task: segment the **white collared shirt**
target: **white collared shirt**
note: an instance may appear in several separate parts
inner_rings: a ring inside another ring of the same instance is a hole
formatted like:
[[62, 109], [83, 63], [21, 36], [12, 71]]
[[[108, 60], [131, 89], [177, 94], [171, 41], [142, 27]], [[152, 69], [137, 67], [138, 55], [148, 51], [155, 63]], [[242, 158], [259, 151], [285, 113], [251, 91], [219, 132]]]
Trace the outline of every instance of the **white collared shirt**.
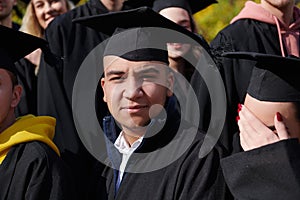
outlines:
[[141, 137], [132, 144], [130, 148], [129, 144], [124, 137], [124, 133], [122, 130], [115, 142], [114, 145], [122, 155], [122, 160], [121, 164], [119, 168], [118, 183], [119, 184], [121, 183], [124, 173], [125, 168], [129, 159], [132, 154], [140, 145], [143, 139], [143, 137]]

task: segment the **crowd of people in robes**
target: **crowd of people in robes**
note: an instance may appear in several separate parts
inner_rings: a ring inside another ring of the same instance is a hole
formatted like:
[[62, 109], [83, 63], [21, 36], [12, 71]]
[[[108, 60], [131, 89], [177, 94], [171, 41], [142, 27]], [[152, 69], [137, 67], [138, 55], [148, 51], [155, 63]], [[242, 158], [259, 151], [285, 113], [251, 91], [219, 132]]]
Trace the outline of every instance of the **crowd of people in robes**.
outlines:
[[154, 200], [175, 199], [225, 199], [300, 199], [300, 81], [297, 68], [300, 64], [300, 10], [296, 5], [296, 0], [261, 0], [259, 4], [248, 0], [238, 15], [208, 43], [199, 31], [193, 18], [194, 14], [218, 2], [214, 0], [90, 0], [79, 6], [68, 0], [29, 0], [21, 26], [12, 21], [12, 9], [17, 4], [17, 0], [0, 0], [0, 186], [0, 199], [123, 199], [127, 200], [144, 199]]

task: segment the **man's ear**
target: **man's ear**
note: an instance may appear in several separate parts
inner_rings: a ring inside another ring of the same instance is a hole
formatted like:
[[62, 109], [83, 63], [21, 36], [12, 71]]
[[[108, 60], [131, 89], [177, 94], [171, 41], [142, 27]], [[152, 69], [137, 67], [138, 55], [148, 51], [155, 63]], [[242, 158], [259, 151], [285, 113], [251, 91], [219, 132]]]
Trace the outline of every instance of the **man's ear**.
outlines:
[[169, 97], [173, 95], [174, 83], [174, 76], [173, 72], [171, 72], [168, 74], [167, 83], [168, 88], [167, 95]]
[[101, 78], [101, 85], [103, 92], [103, 101], [106, 102], [107, 102], [106, 96], [105, 85], [105, 77]]
[[18, 103], [20, 102], [22, 91], [23, 90], [21, 85], [18, 85], [14, 86], [12, 93], [13, 91], [13, 98], [11, 103], [11, 107], [13, 108], [17, 107]]

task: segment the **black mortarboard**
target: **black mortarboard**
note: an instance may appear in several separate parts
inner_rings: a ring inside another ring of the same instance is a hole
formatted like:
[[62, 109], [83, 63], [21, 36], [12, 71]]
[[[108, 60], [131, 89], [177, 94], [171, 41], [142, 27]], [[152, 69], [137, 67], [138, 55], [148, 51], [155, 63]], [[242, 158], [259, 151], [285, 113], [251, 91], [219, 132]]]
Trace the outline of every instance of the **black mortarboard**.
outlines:
[[[173, 37], [170, 35], [160, 35], [161, 40], [167, 42], [190, 43], [192, 39], [202, 46], [206, 45], [200, 37], [177, 24], [173, 22], [159, 14], [148, 7], [141, 7], [139, 8], [116, 12], [112, 12], [98, 15], [94, 16], [84, 17], [78, 18], [73, 20], [74, 23], [78, 23], [91, 28], [108, 35], [112, 35], [117, 28], [121, 28], [125, 29], [143, 27], [159, 27], [172, 30], [180, 33], [186, 37], [178, 37], [179, 36]], [[187, 38], [188, 40], [184, 39]]]
[[35, 49], [44, 47], [47, 44], [45, 40], [36, 37], [25, 33], [8, 28], [4, 26], [0, 25], [0, 36], [1, 34], [0, 41], [0, 68], [2, 68], [12, 72], [16, 75], [16, 71], [14, 63], [16, 62], [30, 53], [35, 50]]
[[166, 47], [166, 43], [162, 42], [159, 38], [159, 32], [155, 31], [155, 29], [149, 28], [133, 28], [131, 29], [117, 29], [113, 35], [109, 40], [105, 48], [104, 55], [105, 56], [109, 55], [113, 55], [121, 57], [128, 60], [135, 61], [160, 61], [168, 64], [168, 53]]
[[232, 52], [228, 53], [224, 53], [223, 56], [231, 58], [244, 59], [256, 61], [255, 67], [253, 69], [250, 81], [247, 92], [248, 94], [257, 99], [262, 101], [279, 102], [293, 102], [300, 101], [300, 81], [299, 76], [300, 58], [294, 57], [283, 57], [275, 55], [257, 53], [249, 52]]
[[[74, 22], [82, 24], [103, 33], [114, 36], [109, 41], [108, 45], [103, 55], [117, 55], [127, 59], [136, 61], [147, 60], [147, 61], [154, 60], [168, 63], [168, 57], [166, 45], [168, 43], [189, 43], [195, 45], [199, 45], [206, 46], [202, 39], [195, 34], [159, 14], [148, 7], [142, 7], [134, 9], [108, 13], [95, 16], [79, 18], [72, 21]], [[128, 29], [121, 34], [116, 34], [115, 29]]]
[[218, 2], [215, 0], [154, 0], [153, 5], [153, 10], [157, 12], [169, 7], [179, 7], [184, 9], [188, 11], [191, 15], [196, 13], [210, 5]]

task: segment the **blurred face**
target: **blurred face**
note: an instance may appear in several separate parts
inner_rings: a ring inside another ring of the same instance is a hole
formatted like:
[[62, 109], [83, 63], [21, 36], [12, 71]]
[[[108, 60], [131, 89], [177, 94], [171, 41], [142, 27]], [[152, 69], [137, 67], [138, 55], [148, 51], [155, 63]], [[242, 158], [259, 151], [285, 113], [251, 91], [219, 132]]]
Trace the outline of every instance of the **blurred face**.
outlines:
[[284, 8], [289, 5], [293, 5], [295, 4], [295, 0], [262, 0], [263, 3], [266, 3], [270, 5], [279, 9]]
[[17, 105], [19, 101], [21, 93], [21, 86], [17, 86], [13, 87], [11, 78], [9, 74], [6, 70], [2, 69], [0, 69], [0, 133], [10, 125], [14, 119], [14, 109]]
[[32, 4], [38, 21], [40, 25], [43, 29], [46, 29], [48, 25], [55, 17], [67, 12], [67, 5], [66, 0], [32, 0]]
[[163, 108], [167, 97], [172, 95], [172, 92], [168, 89], [166, 87], [172, 88], [173, 84], [173, 75], [169, 71], [167, 66], [160, 62], [152, 61], [130, 61], [114, 56], [106, 56], [104, 59], [105, 77], [101, 79], [101, 85], [104, 92], [104, 100], [107, 104], [110, 112], [115, 119], [120, 123], [123, 129], [128, 129], [134, 132], [134, 130], [139, 130], [139, 128], [144, 127], [150, 122], [151, 118], [157, 116]]
[[102, 4], [110, 11], [120, 11], [122, 8], [124, 0], [101, 0]]
[[[171, 7], [163, 9], [159, 12], [161, 15], [174, 22], [190, 31], [192, 31], [191, 27], [191, 23], [190, 19], [189, 14], [185, 9], [177, 7]], [[168, 51], [170, 59], [171, 58], [176, 58], [181, 57], [186, 54], [189, 50], [190, 49], [190, 45], [189, 44], [173, 43], [168, 43], [167, 48], [168, 46]]]
[[268, 127], [276, 132], [275, 128], [274, 127], [274, 117], [276, 113], [276, 112], [280, 112], [282, 116], [284, 122], [291, 137], [298, 138], [299, 138], [300, 141], [300, 121], [296, 116], [296, 108], [294, 104], [290, 102], [272, 102], [260, 101], [254, 98], [247, 94], [246, 97], [244, 104], [248, 109], [254, 113], [256, 117], [262, 121]]
[[7, 19], [5, 18], [9, 17], [12, 11], [14, 5], [16, 5], [17, 1], [15, 0], [0, 0], [0, 20]]

